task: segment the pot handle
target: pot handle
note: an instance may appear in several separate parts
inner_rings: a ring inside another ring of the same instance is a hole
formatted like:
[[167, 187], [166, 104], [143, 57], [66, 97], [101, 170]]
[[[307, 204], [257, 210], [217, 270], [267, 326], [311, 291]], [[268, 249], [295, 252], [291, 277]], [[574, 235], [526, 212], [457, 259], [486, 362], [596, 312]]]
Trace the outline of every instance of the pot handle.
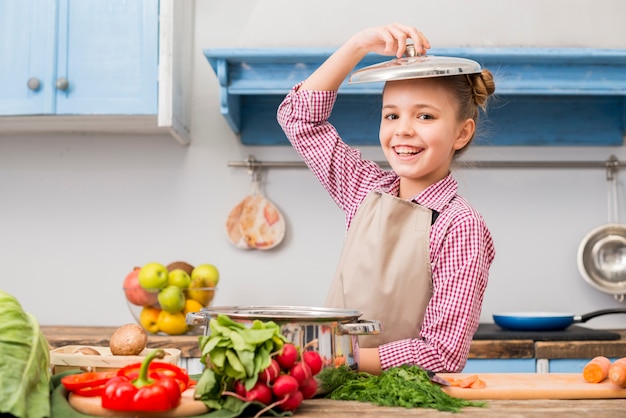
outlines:
[[382, 327], [380, 321], [376, 320], [360, 320], [355, 323], [340, 323], [338, 327], [338, 333], [342, 335], [376, 335], [382, 333]]
[[187, 325], [194, 326], [207, 326], [209, 321], [208, 319], [208, 315], [202, 312], [189, 312], [186, 316], [186, 321]]
[[[613, 314], [626, 314], [626, 308], [616, 308], [614, 309], [607, 309], [595, 311], [590, 313], [586, 314], [580, 316], [579, 322], [585, 322], [591, 319], [602, 315]], [[577, 318], [575, 318], [575, 322]]]

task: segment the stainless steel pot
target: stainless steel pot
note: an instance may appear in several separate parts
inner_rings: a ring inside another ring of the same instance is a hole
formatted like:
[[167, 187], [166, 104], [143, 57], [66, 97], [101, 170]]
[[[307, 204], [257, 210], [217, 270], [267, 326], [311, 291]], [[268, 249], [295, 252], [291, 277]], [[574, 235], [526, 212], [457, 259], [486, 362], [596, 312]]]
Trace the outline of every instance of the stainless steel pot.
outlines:
[[381, 333], [381, 323], [376, 320], [360, 320], [361, 311], [330, 308], [287, 306], [224, 306], [203, 308], [200, 312], [187, 314], [186, 320], [189, 325], [204, 326], [204, 335], [210, 335], [209, 321], [221, 314], [225, 314], [235, 321], [245, 323], [251, 323], [255, 320], [272, 321], [280, 325], [282, 334], [290, 341], [302, 350], [316, 350], [323, 359], [324, 367], [332, 367], [342, 364], [346, 364], [353, 368], [357, 368], [357, 360], [355, 356], [358, 349], [357, 335], [373, 335]]

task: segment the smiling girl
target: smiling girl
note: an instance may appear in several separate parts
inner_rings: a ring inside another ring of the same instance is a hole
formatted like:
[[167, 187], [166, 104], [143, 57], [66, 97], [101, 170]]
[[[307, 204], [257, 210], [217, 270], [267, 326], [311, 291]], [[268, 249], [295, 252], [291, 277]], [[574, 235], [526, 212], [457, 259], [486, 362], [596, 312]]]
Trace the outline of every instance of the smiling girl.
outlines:
[[278, 109], [278, 120], [290, 142], [333, 199], [345, 213], [347, 232], [341, 256], [326, 302], [329, 307], [359, 310], [367, 317], [381, 321], [383, 331], [380, 335], [359, 337], [358, 364], [360, 370], [376, 374], [386, 368], [409, 363], [438, 372], [459, 372], [464, 368], [473, 336], [477, 328], [490, 267], [495, 254], [491, 235], [481, 215], [463, 198], [457, 194], [457, 183], [450, 171], [453, 159], [465, 150], [473, 139], [480, 110], [485, 108], [487, 98], [496, 90], [491, 73], [484, 68], [480, 73], [386, 82], [383, 94], [379, 136], [381, 147], [392, 170], [383, 170], [373, 162], [362, 159], [360, 151], [345, 144], [333, 126], [328, 122], [340, 85], [365, 55], [371, 52], [401, 57], [410, 38], [417, 53], [425, 54], [431, 44], [416, 28], [398, 24], [365, 29], [352, 37], [323, 63], [308, 79], [293, 88]]

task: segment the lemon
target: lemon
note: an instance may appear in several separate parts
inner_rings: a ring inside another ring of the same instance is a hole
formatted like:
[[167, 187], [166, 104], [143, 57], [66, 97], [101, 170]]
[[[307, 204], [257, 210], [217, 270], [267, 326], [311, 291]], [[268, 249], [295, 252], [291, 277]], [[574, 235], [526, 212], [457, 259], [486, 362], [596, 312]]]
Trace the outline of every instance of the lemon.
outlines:
[[203, 307], [203, 305], [199, 302], [193, 299], [187, 299], [185, 302], [185, 306], [183, 312], [186, 316], [187, 313], [194, 312], [200, 312]]
[[170, 335], [179, 335], [183, 334], [187, 332], [188, 328], [186, 321], [186, 316], [181, 312], [176, 312], [174, 313], [165, 311], [161, 311], [158, 317], [157, 322], [158, 327], [160, 331]]
[[161, 311], [160, 309], [152, 307], [144, 307], [141, 311], [139, 317], [139, 321], [142, 327], [147, 331], [154, 334], [158, 333], [159, 329], [158, 322], [158, 318]]

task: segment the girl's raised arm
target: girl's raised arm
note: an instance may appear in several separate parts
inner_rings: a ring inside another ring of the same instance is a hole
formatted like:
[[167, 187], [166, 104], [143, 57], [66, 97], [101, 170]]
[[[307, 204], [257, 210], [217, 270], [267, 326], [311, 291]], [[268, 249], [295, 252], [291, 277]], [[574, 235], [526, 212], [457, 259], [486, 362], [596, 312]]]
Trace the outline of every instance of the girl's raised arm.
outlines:
[[373, 52], [382, 55], [401, 57], [405, 50], [408, 38], [413, 41], [417, 53], [424, 54], [430, 45], [425, 36], [415, 28], [396, 23], [384, 26], [368, 28], [355, 34], [336, 51], [301, 85], [300, 90], [310, 90], [327, 91], [338, 90], [340, 85], [366, 54]]

